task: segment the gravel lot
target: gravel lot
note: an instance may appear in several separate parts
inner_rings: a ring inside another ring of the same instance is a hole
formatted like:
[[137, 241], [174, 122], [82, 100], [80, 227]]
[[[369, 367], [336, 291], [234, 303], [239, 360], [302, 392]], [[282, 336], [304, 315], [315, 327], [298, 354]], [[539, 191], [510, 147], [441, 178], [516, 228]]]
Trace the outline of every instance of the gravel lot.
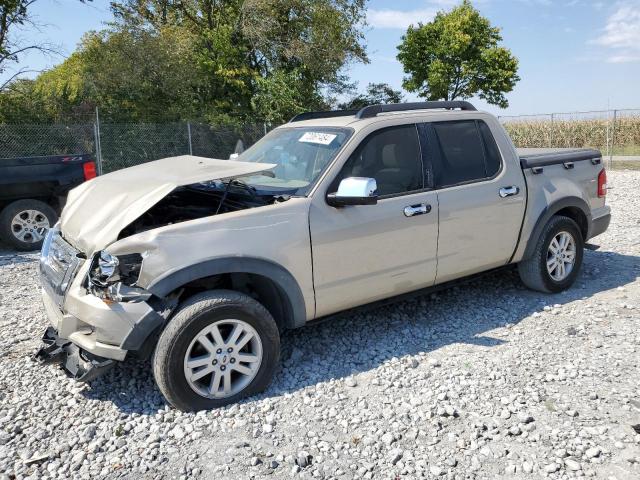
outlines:
[[603, 248], [586, 252], [583, 270], [574, 289], [559, 295], [543, 295], [525, 290], [514, 271], [496, 273], [459, 288], [362, 313], [350, 313], [334, 321], [284, 335], [283, 365], [270, 389], [262, 395], [226, 409], [185, 415], [168, 407], [155, 387], [147, 363], [128, 362], [87, 386], [70, 381], [56, 366], [41, 367], [30, 360], [46, 324], [36, 277], [36, 254], [0, 253], [0, 478], [289, 478], [541, 478], [640, 478], [640, 281], [640, 172], [609, 172], [614, 219], [610, 230], [596, 240]]

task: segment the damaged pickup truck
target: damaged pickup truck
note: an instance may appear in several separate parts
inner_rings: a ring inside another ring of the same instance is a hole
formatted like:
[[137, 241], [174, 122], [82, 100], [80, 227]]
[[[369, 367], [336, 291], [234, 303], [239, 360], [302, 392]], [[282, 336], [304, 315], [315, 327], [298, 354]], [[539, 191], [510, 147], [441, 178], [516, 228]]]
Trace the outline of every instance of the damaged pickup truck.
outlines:
[[200, 410], [224, 405], [267, 388], [278, 364], [281, 332], [350, 308], [406, 294], [425, 291], [480, 272], [517, 264], [524, 285], [549, 294], [570, 288], [579, 273], [585, 241], [607, 230], [611, 213], [605, 204], [606, 176], [598, 150], [517, 151], [496, 119], [465, 102], [429, 102], [413, 104], [368, 106], [359, 111], [304, 113], [271, 132], [235, 160], [216, 160], [191, 156], [162, 159], [95, 178], [71, 191], [59, 223], [49, 231], [42, 249], [40, 268], [44, 305], [51, 323], [36, 359], [59, 363], [78, 380], [89, 381], [127, 357], [152, 357], [153, 376], [168, 401], [181, 410]]

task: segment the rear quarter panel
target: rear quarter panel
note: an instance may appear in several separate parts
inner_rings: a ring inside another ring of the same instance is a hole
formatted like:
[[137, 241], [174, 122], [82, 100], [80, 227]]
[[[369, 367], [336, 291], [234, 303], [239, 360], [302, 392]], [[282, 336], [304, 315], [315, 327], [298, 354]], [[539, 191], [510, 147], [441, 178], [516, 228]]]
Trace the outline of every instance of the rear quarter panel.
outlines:
[[524, 170], [527, 186], [528, 204], [521, 235], [521, 239], [512, 261], [517, 262], [522, 259], [528, 242], [533, 233], [537, 221], [549, 208], [553, 209], [554, 204], [569, 197], [575, 197], [584, 201], [592, 212], [605, 206], [605, 199], [597, 196], [597, 178], [599, 173], [604, 167], [600, 164], [594, 165], [589, 161], [574, 162], [574, 169], [567, 169], [561, 164], [544, 166], [542, 173], [534, 174], [531, 169]]

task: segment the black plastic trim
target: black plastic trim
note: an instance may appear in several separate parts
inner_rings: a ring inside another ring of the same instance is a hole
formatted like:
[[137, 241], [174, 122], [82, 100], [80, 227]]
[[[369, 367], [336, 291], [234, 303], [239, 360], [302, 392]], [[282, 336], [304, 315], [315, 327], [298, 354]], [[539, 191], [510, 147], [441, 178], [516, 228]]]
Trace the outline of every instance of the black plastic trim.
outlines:
[[326, 201], [329, 206], [335, 207], [339, 207], [359, 205], [373, 205], [377, 204], [378, 199], [377, 195], [366, 197], [349, 197], [339, 196], [335, 193], [329, 193], [326, 197]]
[[591, 226], [589, 231], [588, 240], [603, 233], [608, 229], [611, 219], [611, 214], [607, 214], [603, 216], [592, 220]]
[[572, 150], [565, 152], [557, 152], [539, 153], [520, 156], [521, 167], [524, 169], [551, 165], [562, 164], [587, 160], [592, 161], [596, 159], [601, 159], [602, 156], [600, 151], [593, 149], [581, 149], [579, 150]]
[[273, 281], [280, 291], [283, 298], [287, 300], [286, 304], [288, 322], [285, 327], [296, 328], [306, 324], [306, 307], [302, 292], [297, 282], [291, 273], [283, 267], [267, 260], [250, 257], [233, 257], [208, 260], [198, 264], [189, 266], [170, 274], [147, 288], [150, 292], [159, 297], [165, 297], [170, 293], [192, 281], [219, 274], [244, 273], [260, 275]]
[[552, 217], [559, 211], [565, 208], [571, 207], [578, 208], [583, 212], [587, 219], [588, 228], [587, 231], [591, 232], [592, 220], [589, 206], [582, 198], [570, 196], [559, 200], [549, 205], [541, 212], [531, 233], [527, 241], [527, 245], [524, 253], [522, 259], [530, 258], [534, 251], [535, 247], [544, 227]]
[[134, 324], [133, 328], [127, 336], [121, 343], [120, 348], [131, 351], [137, 351], [142, 347], [146, 339], [159, 327], [165, 322], [165, 318], [155, 311], [150, 311], [138, 321]]
[[355, 115], [357, 119], [361, 119], [374, 117], [381, 113], [399, 112], [417, 110], [440, 109], [458, 109], [466, 111], [478, 111], [471, 103], [464, 101], [429, 101], [427, 102], [418, 102], [391, 104], [385, 104], [371, 105], [363, 108]]

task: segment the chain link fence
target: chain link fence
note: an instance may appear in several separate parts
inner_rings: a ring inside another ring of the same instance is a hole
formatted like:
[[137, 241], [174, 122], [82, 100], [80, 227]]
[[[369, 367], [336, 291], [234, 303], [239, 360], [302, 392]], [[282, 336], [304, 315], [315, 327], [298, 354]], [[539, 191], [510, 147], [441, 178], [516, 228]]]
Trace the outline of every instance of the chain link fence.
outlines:
[[[46, 155], [93, 154], [98, 162], [99, 171], [105, 173], [161, 158], [185, 154], [224, 159], [234, 152], [239, 140], [246, 149], [271, 129], [264, 123], [248, 124], [237, 126], [215, 126], [199, 123], [180, 122], [174, 123], [103, 123], [95, 116], [73, 124], [23, 125], [0, 125], [0, 158], [9, 158]], [[640, 162], [640, 109], [613, 110], [499, 117], [517, 147], [581, 147], [599, 148], [612, 165], [625, 164], [625, 160]]]
[[245, 149], [263, 136], [269, 129], [266, 124], [250, 124], [239, 126], [213, 126], [196, 123], [168, 123], [160, 124], [148, 123], [124, 124], [94, 122], [85, 124], [69, 125], [58, 124], [48, 125], [0, 125], [0, 158], [74, 154], [93, 154], [98, 162], [100, 173], [105, 173], [162, 158], [188, 154], [213, 158], [227, 159], [234, 151], [240, 140]]
[[640, 160], [640, 109], [621, 109], [617, 110], [543, 114], [537, 115], [503, 116], [499, 117], [517, 147], [528, 147], [541, 148], [545, 147], [562, 148], [574, 147], [583, 148], [587, 147], [599, 149], [612, 163], [628, 160], [633, 161]]

